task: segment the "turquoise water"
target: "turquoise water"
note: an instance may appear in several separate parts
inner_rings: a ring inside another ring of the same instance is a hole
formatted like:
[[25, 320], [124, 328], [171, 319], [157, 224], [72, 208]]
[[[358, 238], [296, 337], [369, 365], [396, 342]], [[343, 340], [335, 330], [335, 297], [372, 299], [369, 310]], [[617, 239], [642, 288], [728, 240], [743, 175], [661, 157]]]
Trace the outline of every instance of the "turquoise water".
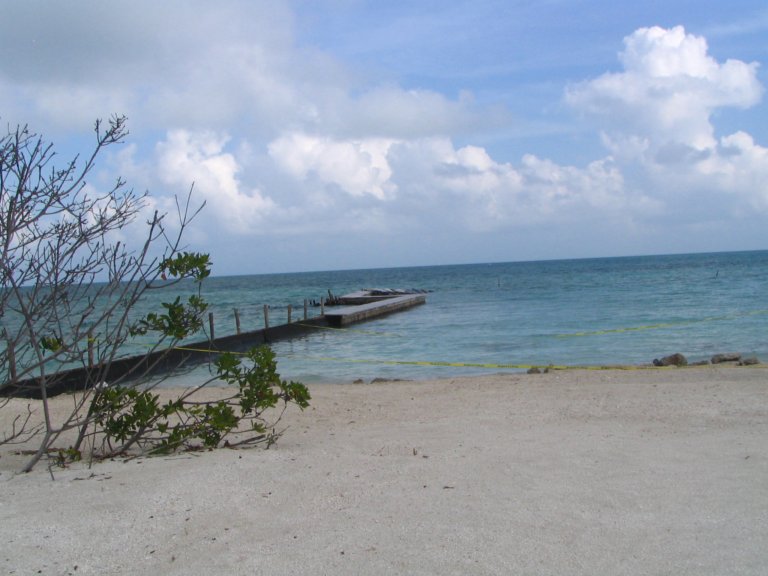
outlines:
[[407, 362], [490, 364], [575, 365], [638, 364], [680, 351], [691, 361], [706, 359], [715, 353], [736, 351], [768, 360], [768, 251], [747, 252], [418, 267], [210, 278], [205, 285], [204, 295], [214, 308], [217, 336], [235, 332], [233, 308], [239, 309], [243, 330], [263, 328], [262, 306], [269, 303], [271, 324], [284, 323], [288, 304], [294, 307], [294, 320], [303, 314], [303, 300], [324, 297], [329, 289], [338, 295], [363, 288], [415, 288], [431, 290], [425, 305], [341, 330], [319, 330], [297, 340], [273, 343], [281, 376], [309, 382], [347, 382], [378, 377], [418, 379], [505, 371], [499, 368], [415, 366]]

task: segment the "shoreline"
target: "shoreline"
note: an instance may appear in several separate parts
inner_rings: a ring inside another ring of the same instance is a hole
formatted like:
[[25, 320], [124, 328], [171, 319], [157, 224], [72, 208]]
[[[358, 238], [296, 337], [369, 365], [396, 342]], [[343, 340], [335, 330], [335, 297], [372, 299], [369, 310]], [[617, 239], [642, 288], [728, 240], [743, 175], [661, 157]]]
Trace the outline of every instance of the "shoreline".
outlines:
[[768, 374], [760, 367], [709, 366], [688, 369], [576, 370], [361, 384], [313, 384], [310, 409], [288, 411], [281, 423], [288, 428], [273, 449], [217, 450], [54, 469], [54, 482], [43, 465], [24, 476], [10, 473], [8, 447], [0, 447], [3, 522], [0, 535], [8, 545], [0, 564], [6, 573], [79, 574], [293, 574], [297, 573], [372, 574], [494, 574], [498, 573], [577, 574], [762, 574], [768, 564], [766, 510], [768, 506]]
[[[412, 361], [395, 363], [402, 365], [408, 365], [416, 367], [432, 367], [447, 368], [452, 370], [442, 375], [426, 374], [410, 376], [388, 375], [368, 375], [364, 378], [355, 373], [353, 368], [349, 368], [349, 377], [344, 379], [323, 377], [314, 379], [288, 374], [280, 367], [286, 360], [278, 358], [278, 371], [283, 379], [300, 381], [309, 386], [332, 386], [350, 384], [362, 384], [396, 382], [426, 382], [466, 378], [485, 378], [508, 375], [521, 375], [530, 374], [529, 369], [538, 369], [539, 373], [556, 372], [591, 371], [599, 372], [604, 371], [673, 370], [719, 368], [723, 369], [736, 368], [768, 368], [768, 364], [756, 358], [757, 362], [743, 365], [733, 361], [714, 363], [709, 360], [696, 361], [682, 366], [656, 366], [652, 362], [617, 364], [586, 364], [566, 365], [544, 364], [497, 364]], [[175, 383], [185, 379], [190, 374], [181, 374], [168, 377], [171, 385], [161, 384], [157, 390], [184, 388]], [[358, 362], [365, 365], [386, 364], [394, 363], [382, 360]], [[204, 379], [191, 374], [201, 383]], [[469, 369], [461, 370], [462, 366]], [[489, 368], [496, 365], [499, 368]]]

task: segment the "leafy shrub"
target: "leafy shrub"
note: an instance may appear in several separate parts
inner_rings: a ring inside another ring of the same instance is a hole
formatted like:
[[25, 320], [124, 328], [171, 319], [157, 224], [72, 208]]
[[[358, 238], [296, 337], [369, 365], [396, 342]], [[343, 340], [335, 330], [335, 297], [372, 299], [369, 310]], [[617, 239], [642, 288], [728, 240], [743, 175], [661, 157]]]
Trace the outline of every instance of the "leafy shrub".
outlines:
[[[96, 428], [90, 435], [102, 444], [97, 456], [113, 456], [138, 446], [140, 452], [153, 454], [173, 452], [180, 449], [211, 448], [261, 443], [272, 445], [282, 433], [275, 428], [288, 405], [293, 404], [304, 410], [309, 404], [310, 393], [304, 384], [280, 380], [274, 353], [267, 345], [250, 350], [241, 357], [229, 352], [223, 353], [215, 362], [218, 378], [228, 384], [233, 391], [223, 398], [211, 401], [195, 401], [195, 394], [200, 388], [194, 389], [176, 399], [161, 403], [160, 396], [152, 391], [120, 386], [112, 386], [99, 391], [91, 404]], [[278, 407], [283, 408], [273, 420], [266, 419], [265, 411]]]

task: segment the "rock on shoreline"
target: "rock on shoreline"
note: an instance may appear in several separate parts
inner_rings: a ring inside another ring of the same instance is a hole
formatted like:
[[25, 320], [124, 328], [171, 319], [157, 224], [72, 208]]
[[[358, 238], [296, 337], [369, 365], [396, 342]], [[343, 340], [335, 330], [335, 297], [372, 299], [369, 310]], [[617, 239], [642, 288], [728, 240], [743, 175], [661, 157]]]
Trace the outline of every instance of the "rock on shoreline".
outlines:
[[[760, 364], [759, 359], [755, 357], [743, 358], [741, 353], [730, 352], [732, 353], [722, 353], [713, 355], [709, 361], [703, 361], [694, 363], [691, 365], [721, 364], [724, 363], [738, 363], [738, 365], [755, 365]], [[682, 353], [676, 353], [658, 359], [654, 359], [652, 363], [656, 367], [675, 366], [686, 366], [690, 364], [687, 359]]]

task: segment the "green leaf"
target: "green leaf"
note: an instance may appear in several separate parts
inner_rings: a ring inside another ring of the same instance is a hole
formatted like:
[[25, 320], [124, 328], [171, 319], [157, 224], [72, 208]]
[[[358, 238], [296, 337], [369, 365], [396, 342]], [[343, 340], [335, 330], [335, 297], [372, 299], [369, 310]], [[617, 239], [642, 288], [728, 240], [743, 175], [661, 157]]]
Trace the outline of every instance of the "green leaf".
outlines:
[[63, 348], [63, 343], [62, 339], [56, 336], [45, 336], [40, 339], [40, 345], [42, 349], [53, 352], [57, 352]]
[[211, 264], [208, 254], [198, 253], [182, 252], [177, 254], [172, 258], [166, 258], [159, 264], [159, 269], [163, 277], [172, 276], [178, 278], [191, 278], [199, 282], [206, 278], [210, 275], [210, 270]]

